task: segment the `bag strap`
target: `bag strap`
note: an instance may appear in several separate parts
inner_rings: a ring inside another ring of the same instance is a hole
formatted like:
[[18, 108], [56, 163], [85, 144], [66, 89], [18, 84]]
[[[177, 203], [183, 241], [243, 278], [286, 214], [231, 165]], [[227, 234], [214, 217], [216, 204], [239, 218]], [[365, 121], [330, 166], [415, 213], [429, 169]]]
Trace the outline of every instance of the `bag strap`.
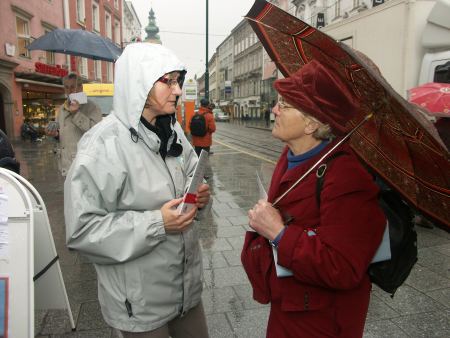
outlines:
[[318, 209], [320, 209], [320, 198], [321, 192], [323, 185], [324, 180], [324, 176], [326, 172], [328, 163], [338, 157], [343, 155], [347, 155], [348, 153], [344, 151], [337, 151], [325, 159], [324, 163], [321, 164], [318, 168], [316, 172], [317, 181], [316, 182], [316, 198]]

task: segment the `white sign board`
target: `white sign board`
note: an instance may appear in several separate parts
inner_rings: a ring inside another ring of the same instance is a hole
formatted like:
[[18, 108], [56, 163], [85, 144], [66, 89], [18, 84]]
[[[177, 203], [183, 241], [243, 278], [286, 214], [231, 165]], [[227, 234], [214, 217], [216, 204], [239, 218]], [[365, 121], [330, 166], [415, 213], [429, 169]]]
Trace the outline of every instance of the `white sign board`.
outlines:
[[[0, 326], [0, 336], [30, 338], [34, 337], [34, 309], [67, 309], [72, 329], [75, 327], [57, 255], [45, 205], [41, 197], [34, 187], [26, 180], [20, 176], [8, 170], [0, 168], [0, 190], [2, 194], [2, 205], [6, 199], [8, 203], [6, 226], [8, 233], [7, 239], [8, 243], [8, 257], [0, 257], [0, 317], [3, 312], [5, 321]], [[1, 332], [2, 328], [6, 331]]]
[[197, 98], [197, 85], [196, 81], [192, 79], [188, 79], [188, 80], [184, 82], [183, 87], [183, 100], [186, 101], [195, 101]]

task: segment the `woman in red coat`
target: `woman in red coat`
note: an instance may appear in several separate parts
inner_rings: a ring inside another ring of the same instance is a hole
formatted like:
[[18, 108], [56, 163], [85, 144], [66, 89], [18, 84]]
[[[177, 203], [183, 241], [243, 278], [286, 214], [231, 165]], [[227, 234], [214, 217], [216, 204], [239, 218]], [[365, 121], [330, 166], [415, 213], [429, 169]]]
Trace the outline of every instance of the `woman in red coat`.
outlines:
[[[338, 135], [342, 132], [332, 123], [337, 112], [350, 113], [359, 107], [351, 91], [334, 71], [313, 60], [289, 78], [276, 80], [274, 86], [282, 98], [273, 109], [276, 120], [271, 134], [287, 144], [276, 166], [272, 179], [267, 201], [261, 200], [248, 212], [249, 224], [257, 233], [247, 235], [242, 254], [242, 261], [253, 288], [255, 301], [272, 304], [266, 335], [271, 338], [296, 337], [362, 337], [370, 297], [371, 285], [367, 271], [369, 265], [380, 243], [386, 222], [384, 214], [377, 202], [378, 189], [369, 173], [360, 164], [349, 146], [343, 145], [337, 148], [341, 154], [328, 161], [320, 196], [320, 206], [317, 200], [317, 179], [315, 169], [274, 208], [271, 204], [283, 193], [336, 143], [332, 138], [330, 124]], [[288, 270], [286, 274], [277, 273], [272, 250], [272, 246], [276, 249], [278, 265]]]

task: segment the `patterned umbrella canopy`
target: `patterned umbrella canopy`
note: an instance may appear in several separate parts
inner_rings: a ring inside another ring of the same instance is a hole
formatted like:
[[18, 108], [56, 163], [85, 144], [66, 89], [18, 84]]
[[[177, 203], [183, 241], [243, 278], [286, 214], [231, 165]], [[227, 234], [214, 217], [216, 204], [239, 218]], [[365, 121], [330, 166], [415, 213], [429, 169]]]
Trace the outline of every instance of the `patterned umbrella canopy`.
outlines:
[[409, 101], [421, 106], [428, 110], [432, 115], [447, 117], [450, 117], [450, 84], [446, 83], [426, 83], [426, 84], [413, 88], [409, 90]]
[[353, 116], [348, 118], [340, 127], [349, 131], [372, 112], [374, 117], [370, 119], [351, 136], [350, 143], [353, 149], [364, 162], [390, 186], [397, 191], [411, 204], [450, 229], [450, 155], [432, 124], [423, 115], [419, 107], [410, 104], [394, 91], [381, 75], [373, 62], [364, 55], [337, 41], [327, 35], [277, 7], [263, 0], [256, 0], [246, 17], [271, 58], [286, 78], [305, 64], [314, 59], [332, 66], [351, 87], [361, 102], [362, 109]]

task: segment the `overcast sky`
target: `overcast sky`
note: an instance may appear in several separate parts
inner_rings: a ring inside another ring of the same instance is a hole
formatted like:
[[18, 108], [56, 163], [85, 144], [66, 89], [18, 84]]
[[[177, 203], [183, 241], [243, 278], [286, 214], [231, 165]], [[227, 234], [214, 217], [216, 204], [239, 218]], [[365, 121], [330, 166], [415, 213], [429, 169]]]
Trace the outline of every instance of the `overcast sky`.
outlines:
[[[202, 75], [205, 69], [205, 54], [206, 0], [131, 0], [143, 28], [148, 25], [148, 14], [152, 6], [155, 13], [156, 23], [160, 30], [159, 34], [163, 45], [174, 51], [181, 61], [185, 63], [188, 71], [188, 78], [193, 78], [195, 74]], [[209, 57], [210, 59], [217, 47], [248, 12], [255, 0], [209, 0]], [[146, 36], [143, 32], [142, 37]]]

